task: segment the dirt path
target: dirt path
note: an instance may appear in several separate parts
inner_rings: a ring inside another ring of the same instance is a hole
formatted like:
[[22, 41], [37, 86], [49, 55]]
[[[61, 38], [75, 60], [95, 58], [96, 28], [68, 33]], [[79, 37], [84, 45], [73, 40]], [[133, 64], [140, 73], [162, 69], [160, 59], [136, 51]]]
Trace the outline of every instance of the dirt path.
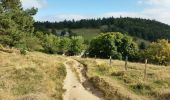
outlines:
[[88, 91], [86, 90], [78, 80], [74, 72], [73, 73], [70, 67], [71, 67], [71, 66], [67, 64], [67, 60], [64, 64], [66, 66], [67, 74], [66, 78], [64, 82], [64, 89], [66, 89], [66, 91], [63, 96], [63, 100], [100, 100], [100, 98], [99, 98]]

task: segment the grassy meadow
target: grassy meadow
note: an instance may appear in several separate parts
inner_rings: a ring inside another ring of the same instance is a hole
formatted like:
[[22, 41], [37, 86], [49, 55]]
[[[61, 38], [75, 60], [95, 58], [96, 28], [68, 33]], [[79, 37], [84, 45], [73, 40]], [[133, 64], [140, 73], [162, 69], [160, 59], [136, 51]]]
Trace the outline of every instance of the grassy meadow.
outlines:
[[[80, 28], [78, 29], [71, 29], [72, 32], [75, 33], [80, 36], [83, 36], [85, 40], [90, 40], [97, 36], [100, 32], [101, 33], [100, 29], [90, 28]], [[57, 30], [57, 32], [61, 32], [63, 30]]]
[[84, 39], [89, 40], [93, 39], [95, 37], [100, 33], [101, 33], [100, 29], [95, 29], [91, 28], [87, 29], [89, 28], [83, 28], [79, 29], [74, 29], [72, 30], [73, 32], [78, 34], [79, 35], [84, 37]]
[[[27, 55], [21, 55], [19, 51], [17, 50], [2, 50], [1, 48], [0, 53], [0, 100], [62, 100], [62, 95], [64, 91], [63, 88], [63, 81], [66, 75], [66, 71], [64, 66], [62, 62], [65, 60], [64, 58], [59, 56], [53, 55], [49, 55], [37, 52], [28, 52]], [[10, 53], [8, 52], [11, 51]]]
[[117, 100], [169, 100], [170, 96], [170, 67], [151, 65], [147, 64], [147, 77], [144, 81], [144, 73], [145, 65], [140, 63], [128, 63], [128, 69], [129, 70], [125, 71], [125, 62], [123, 61], [113, 60], [112, 62], [112, 66], [109, 65], [109, 60], [95, 59], [86, 58], [82, 59], [78, 58], [73, 58], [84, 64], [87, 68], [87, 76], [92, 83], [93, 81], [94, 86], [104, 92], [106, 98], [110, 100], [116, 99]]

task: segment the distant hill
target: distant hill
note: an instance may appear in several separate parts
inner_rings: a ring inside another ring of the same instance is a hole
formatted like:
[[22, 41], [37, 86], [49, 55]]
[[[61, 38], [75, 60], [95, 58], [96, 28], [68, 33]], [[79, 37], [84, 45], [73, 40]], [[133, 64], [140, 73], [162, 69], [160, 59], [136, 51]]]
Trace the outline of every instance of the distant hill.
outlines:
[[[127, 33], [132, 36], [135, 37], [141, 38], [145, 40], [154, 41], [161, 38], [170, 39], [170, 26], [166, 24], [153, 20], [137, 18], [128, 18], [130, 17], [124, 18], [117, 18], [109, 17], [111, 18], [87, 19], [83, 19], [79, 21], [73, 21], [75, 20], [70, 21], [54, 22], [37, 22], [33, 25], [36, 27], [36, 30], [47, 32], [51, 32], [54, 33], [59, 30], [70, 29], [68, 30], [73, 30], [74, 33], [74, 30], [87, 29], [98, 29], [98, 31], [96, 32], [118, 32]], [[78, 34], [82, 34], [83, 32], [81, 33], [76, 33]], [[84, 34], [87, 34], [85, 31]], [[89, 33], [92, 34], [93, 34], [92, 32]], [[86, 36], [89, 37], [91, 36]], [[93, 36], [95, 35], [91, 35]]]

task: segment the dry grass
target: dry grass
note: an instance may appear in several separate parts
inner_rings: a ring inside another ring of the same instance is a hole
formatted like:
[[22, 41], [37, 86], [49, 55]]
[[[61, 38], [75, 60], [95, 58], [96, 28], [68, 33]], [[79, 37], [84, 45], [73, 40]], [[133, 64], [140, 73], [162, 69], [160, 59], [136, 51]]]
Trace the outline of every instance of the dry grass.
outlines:
[[64, 84], [62, 84], [66, 74], [65, 68], [63, 64], [61, 63], [63, 63], [65, 59], [59, 56], [53, 55], [49, 55], [41, 53], [35, 52], [28, 52], [27, 55], [21, 55], [19, 51], [15, 50], [13, 53], [3, 52], [5, 51], [0, 51], [0, 100], [62, 100], [62, 93], [65, 91], [62, 89], [63, 85]]
[[152, 65], [148, 64], [147, 67], [147, 78], [148, 79], [144, 80], [144, 71], [145, 65], [140, 63], [128, 63], [128, 69], [126, 72], [124, 67], [125, 63], [124, 61], [113, 60], [112, 62], [112, 66], [110, 68], [109, 64], [109, 60], [96, 59], [92, 59], [88, 58], [86, 59], [74, 58], [76, 59], [88, 67], [88, 71], [87, 74], [89, 78], [91, 78], [92, 81], [96, 87], [101, 89], [101, 90], [105, 92], [105, 95], [109, 98], [107, 99], [111, 99], [113, 98], [119, 100], [123, 99], [134, 100], [138, 99], [161, 100], [169, 100], [170, 98], [170, 67]]

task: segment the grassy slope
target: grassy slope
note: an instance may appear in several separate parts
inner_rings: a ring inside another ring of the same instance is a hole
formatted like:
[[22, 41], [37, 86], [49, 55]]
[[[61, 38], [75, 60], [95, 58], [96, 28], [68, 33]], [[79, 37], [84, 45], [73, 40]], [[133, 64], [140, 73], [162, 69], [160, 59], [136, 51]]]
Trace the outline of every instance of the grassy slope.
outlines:
[[97, 36], [100, 32], [101, 34], [100, 29], [89, 29], [83, 28], [81, 29], [74, 29], [72, 30], [73, 32], [78, 34], [79, 35], [83, 36], [86, 40], [90, 40]]
[[[92, 39], [101, 33], [100, 29], [84, 28], [80, 29], [72, 29], [73, 32], [78, 34], [79, 35], [83, 36], [86, 40], [91, 40]], [[141, 44], [139, 43], [143, 42], [147, 45], [151, 43], [150, 42], [146, 40], [135, 37], [134, 37], [137, 44]]]
[[66, 74], [65, 68], [62, 63], [64, 60], [64, 58], [58, 56], [45, 54], [36, 52], [30, 52], [26, 55], [20, 55], [19, 51], [15, 50], [15, 52], [13, 53], [8, 53], [0, 51], [0, 100], [51, 100], [62, 100], [62, 93], [65, 91], [61, 88], [63, 87], [62, 85], [64, 78]]
[[[79, 29], [71, 29], [72, 32], [84, 37], [86, 40], [90, 40], [97, 36], [100, 32], [101, 34], [100, 29], [86, 28], [81, 28]], [[57, 30], [57, 32], [61, 32], [63, 30]]]
[[114, 60], [111, 68], [108, 64], [109, 60], [105, 60], [97, 59], [98, 60], [92, 59], [79, 59], [75, 58], [82, 63], [87, 66], [88, 70], [87, 75], [91, 80], [91, 81], [95, 83], [93, 84], [100, 89], [104, 92], [105, 92], [105, 96], [109, 99], [113, 99], [114, 98], [120, 100], [124, 99], [125, 100], [129, 99], [132, 100], [144, 99], [145, 100], [149, 99], [150, 100], [168, 100], [170, 97], [170, 67], [158, 66], [152, 65], [148, 65], [147, 70], [147, 80], [144, 81], [144, 64], [136, 63], [128, 63], [128, 71], [125, 71], [124, 66], [124, 61], [120, 61]]

